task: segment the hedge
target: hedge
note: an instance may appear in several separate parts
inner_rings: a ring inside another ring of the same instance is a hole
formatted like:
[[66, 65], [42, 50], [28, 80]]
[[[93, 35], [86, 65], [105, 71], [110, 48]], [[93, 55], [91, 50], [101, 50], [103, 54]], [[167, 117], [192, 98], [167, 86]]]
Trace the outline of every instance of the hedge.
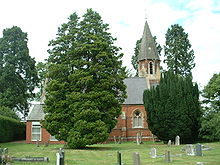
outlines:
[[21, 140], [25, 139], [25, 124], [20, 122], [20, 121], [15, 119], [0, 115], [0, 142], [7, 142], [12, 141]]

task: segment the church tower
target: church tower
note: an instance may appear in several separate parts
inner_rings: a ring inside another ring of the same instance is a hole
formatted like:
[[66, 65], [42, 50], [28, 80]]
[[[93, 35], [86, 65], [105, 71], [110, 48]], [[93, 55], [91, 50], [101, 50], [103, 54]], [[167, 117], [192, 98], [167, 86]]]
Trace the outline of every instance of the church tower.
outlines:
[[138, 57], [138, 76], [141, 77], [145, 77], [148, 85], [148, 89], [153, 86], [158, 84], [160, 80], [160, 59], [157, 52], [155, 42], [150, 31], [147, 21], [145, 23], [144, 30], [140, 46], [140, 51]]

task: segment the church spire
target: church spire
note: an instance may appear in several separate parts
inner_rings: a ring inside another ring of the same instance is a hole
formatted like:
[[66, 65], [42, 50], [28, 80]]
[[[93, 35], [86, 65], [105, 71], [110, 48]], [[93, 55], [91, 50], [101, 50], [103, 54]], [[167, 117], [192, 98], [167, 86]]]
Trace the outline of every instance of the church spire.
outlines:
[[149, 90], [152, 86], [158, 85], [157, 84], [159, 83], [160, 79], [160, 61], [156, 48], [155, 42], [150, 31], [150, 29], [146, 20], [144, 28], [144, 30], [140, 46], [140, 51], [138, 57], [138, 76], [141, 77], [145, 77], [148, 85]]
[[140, 52], [138, 56], [138, 61], [147, 60], [160, 60], [156, 49], [155, 42], [152, 36], [149, 26], [147, 22], [147, 20], [146, 20], [144, 28], [144, 30], [140, 46]]

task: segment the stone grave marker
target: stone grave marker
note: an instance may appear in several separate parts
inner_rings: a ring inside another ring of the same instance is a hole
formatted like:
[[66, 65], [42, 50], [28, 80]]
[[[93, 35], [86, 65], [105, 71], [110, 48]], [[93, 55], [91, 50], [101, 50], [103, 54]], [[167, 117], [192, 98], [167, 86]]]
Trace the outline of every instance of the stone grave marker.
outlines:
[[169, 148], [171, 145], [172, 141], [170, 139], [167, 144]]
[[64, 165], [64, 161], [65, 157], [64, 149], [60, 148], [58, 153], [56, 153], [56, 165]]
[[13, 162], [14, 161], [27, 162], [49, 162], [49, 158], [47, 157], [33, 157], [27, 156], [29, 157], [13, 157], [11, 158]]
[[176, 136], [175, 141], [175, 145], [180, 145], [180, 137], [178, 136]]
[[136, 139], [137, 145], [140, 145], [140, 133], [137, 133], [136, 135]]
[[156, 158], [157, 156], [156, 152], [156, 148], [151, 148], [150, 157], [152, 158]]
[[116, 145], [117, 143], [117, 141], [115, 136], [114, 135], [114, 141]]
[[186, 155], [193, 156], [195, 156], [195, 149], [193, 145], [191, 144], [187, 144], [185, 147], [185, 149]]
[[165, 150], [165, 162], [171, 162], [171, 153], [168, 149], [166, 152]]
[[122, 165], [121, 156], [121, 154], [118, 150], [117, 152], [117, 165]]
[[141, 165], [140, 160], [140, 158], [139, 153], [135, 152], [134, 154], [133, 152], [133, 165]]
[[198, 156], [202, 156], [203, 155], [202, 152], [202, 145], [201, 144], [197, 144], [196, 147], [195, 152], [196, 150], [195, 155]]

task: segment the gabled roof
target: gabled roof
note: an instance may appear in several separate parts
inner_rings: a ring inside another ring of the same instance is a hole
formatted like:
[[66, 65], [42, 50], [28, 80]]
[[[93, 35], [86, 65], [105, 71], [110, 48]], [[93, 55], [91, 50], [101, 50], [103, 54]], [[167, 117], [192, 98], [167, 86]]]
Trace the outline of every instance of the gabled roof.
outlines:
[[[126, 100], [124, 101], [123, 105], [139, 105], [143, 104], [143, 93], [146, 88], [147, 90], [147, 86], [146, 79], [143, 77], [133, 77], [131, 78], [126, 78], [124, 81], [127, 87], [126, 91], [128, 96]], [[37, 121], [44, 120], [45, 114], [43, 110], [43, 108], [44, 104], [40, 103], [38, 104], [34, 104], [34, 106], [27, 118], [27, 121]]]
[[29, 116], [28, 114], [27, 120], [33, 120], [31, 121], [38, 120], [44, 120], [45, 114], [43, 110], [43, 104], [39, 104], [41, 103], [37, 104], [34, 104], [34, 106], [32, 110], [31, 109]]
[[138, 56], [138, 61], [150, 59], [155, 60], [160, 60], [156, 49], [155, 42], [153, 38], [149, 27], [147, 21], [145, 23], [144, 30], [140, 46], [140, 52]]
[[148, 89], [147, 88], [147, 85], [146, 78], [142, 77], [134, 77], [130, 78], [126, 78], [124, 81], [125, 85], [126, 83], [127, 88], [126, 90], [127, 94], [127, 98], [123, 104], [136, 104], [138, 105], [143, 104], [143, 94], [144, 90]]

